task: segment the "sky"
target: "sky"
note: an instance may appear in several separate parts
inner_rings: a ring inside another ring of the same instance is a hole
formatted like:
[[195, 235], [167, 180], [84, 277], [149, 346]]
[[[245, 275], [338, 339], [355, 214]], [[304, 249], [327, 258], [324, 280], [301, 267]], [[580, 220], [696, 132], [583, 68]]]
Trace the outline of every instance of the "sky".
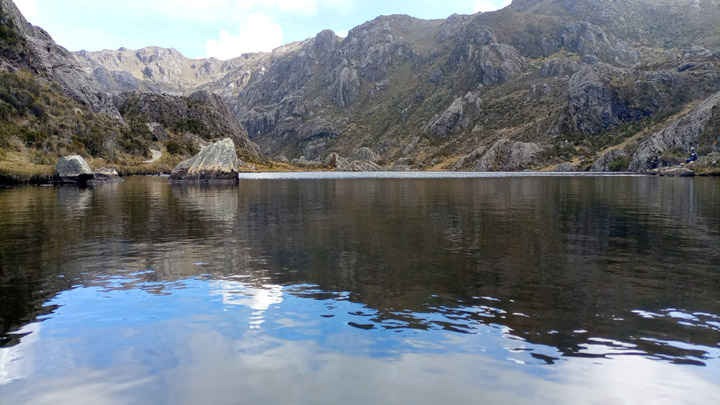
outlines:
[[331, 29], [341, 36], [354, 27], [381, 15], [405, 14], [424, 19], [437, 19], [446, 18], [454, 13], [467, 14], [497, 10], [510, 4], [510, 0], [13, 0], [29, 22], [46, 30], [58, 44], [72, 51], [114, 49], [122, 47], [137, 49], [147, 46], [174, 48], [191, 58], [213, 57], [227, 59], [249, 52], [270, 51], [278, 46], [312, 37], [324, 29]]

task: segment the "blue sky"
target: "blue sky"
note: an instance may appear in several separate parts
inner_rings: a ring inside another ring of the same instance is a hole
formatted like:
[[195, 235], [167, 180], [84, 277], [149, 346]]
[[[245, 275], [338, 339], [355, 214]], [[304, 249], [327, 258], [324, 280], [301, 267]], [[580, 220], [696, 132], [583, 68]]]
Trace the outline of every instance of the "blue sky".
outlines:
[[226, 59], [248, 52], [269, 51], [280, 45], [312, 37], [324, 29], [331, 29], [342, 35], [352, 28], [380, 15], [405, 14], [424, 19], [445, 18], [454, 13], [467, 14], [496, 10], [509, 4], [510, 0], [234, 0], [14, 0], [28, 20], [48, 31], [59, 44], [74, 51], [83, 49], [93, 51], [123, 47], [136, 49], [147, 46], [173, 47], [189, 57], [215, 57]]

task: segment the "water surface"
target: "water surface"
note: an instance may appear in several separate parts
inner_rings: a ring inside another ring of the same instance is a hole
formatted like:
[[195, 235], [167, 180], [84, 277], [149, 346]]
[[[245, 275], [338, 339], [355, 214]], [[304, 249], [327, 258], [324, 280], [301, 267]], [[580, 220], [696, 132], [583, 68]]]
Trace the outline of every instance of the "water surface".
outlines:
[[720, 180], [637, 177], [478, 176], [403, 178], [338, 178], [334, 175], [246, 176], [237, 187], [169, 186], [166, 178], [140, 177], [94, 188], [26, 187], [0, 190], [0, 403], [62, 403], [84, 398], [91, 403], [462, 403], [474, 402], [591, 403], [711, 403], [720, 396]]

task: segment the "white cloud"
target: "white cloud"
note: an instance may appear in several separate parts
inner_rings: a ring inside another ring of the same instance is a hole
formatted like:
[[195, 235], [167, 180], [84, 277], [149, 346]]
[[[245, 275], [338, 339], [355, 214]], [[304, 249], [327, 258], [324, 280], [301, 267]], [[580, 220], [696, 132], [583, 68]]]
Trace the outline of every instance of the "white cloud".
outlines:
[[38, 13], [38, 8], [35, 0], [13, 0], [15, 4], [24, 16], [26, 19], [30, 20], [35, 17]]
[[511, 0], [482, 0], [480, 1], [475, 1], [474, 8], [474, 12], [485, 12], [494, 11], [505, 7], [511, 4]]
[[282, 45], [283, 35], [282, 29], [278, 23], [271, 20], [265, 13], [259, 12], [249, 16], [241, 23], [238, 35], [234, 35], [226, 30], [221, 30], [219, 36], [219, 40], [215, 39], [208, 40], [206, 44], [207, 57], [213, 57], [224, 60], [233, 58], [239, 56], [243, 53], [258, 52], [268, 52]]

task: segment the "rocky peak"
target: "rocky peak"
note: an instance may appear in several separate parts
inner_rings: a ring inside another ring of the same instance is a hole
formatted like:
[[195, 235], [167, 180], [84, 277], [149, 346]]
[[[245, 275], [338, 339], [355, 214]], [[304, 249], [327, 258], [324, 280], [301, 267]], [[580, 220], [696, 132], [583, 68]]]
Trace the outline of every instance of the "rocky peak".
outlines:
[[97, 85], [83, 70], [69, 51], [55, 43], [49, 34], [44, 29], [30, 25], [11, 0], [0, 0], [2, 11], [7, 17], [7, 21], [27, 44], [27, 51], [30, 55], [19, 63], [38, 72], [44, 72], [53, 80], [60, 84], [63, 92], [78, 102], [85, 105], [94, 111], [104, 113], [122, 121], [121, 116], [107, 95], [103, 93]]

